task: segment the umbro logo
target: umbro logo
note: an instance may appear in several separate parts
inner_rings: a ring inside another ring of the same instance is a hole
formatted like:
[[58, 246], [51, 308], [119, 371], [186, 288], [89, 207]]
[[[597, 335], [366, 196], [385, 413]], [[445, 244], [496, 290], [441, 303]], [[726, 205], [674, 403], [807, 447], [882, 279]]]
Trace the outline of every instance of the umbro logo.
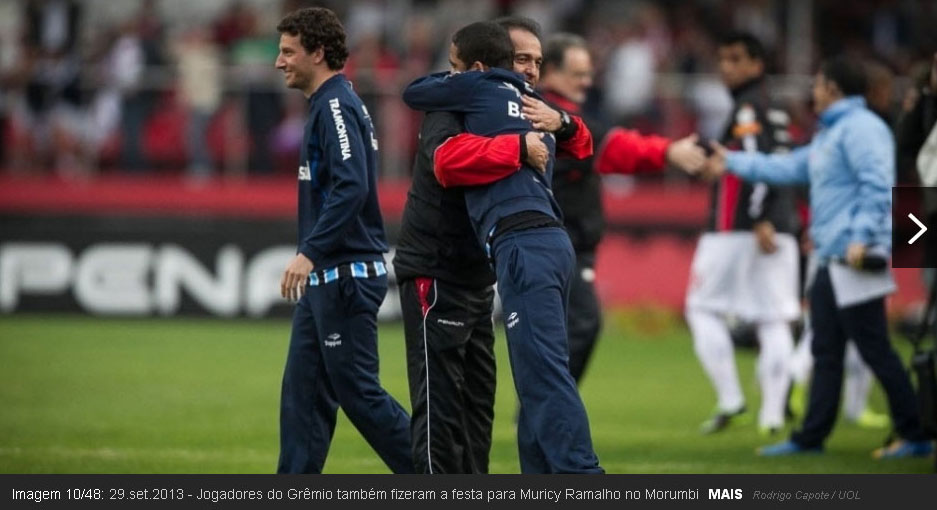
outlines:
[[323, 344], [327, 347], [336, 347], [341, 345], [341, 335], [338, 333], [333, 333], [329, 335], [328, 334], [327, 339]]
[[517, 312], [512, 312], [508, 317], [506, 323], [506, 327], [509, 329], [513, 328], [519, 321], [519, 317]]
[[502, 85], [499, 85], [498, 89], [504, 89], [509, 90], [514, 92], [519, 99], [521, 96], [521, 92], [512, 84], [508, 82], [502, 82]]

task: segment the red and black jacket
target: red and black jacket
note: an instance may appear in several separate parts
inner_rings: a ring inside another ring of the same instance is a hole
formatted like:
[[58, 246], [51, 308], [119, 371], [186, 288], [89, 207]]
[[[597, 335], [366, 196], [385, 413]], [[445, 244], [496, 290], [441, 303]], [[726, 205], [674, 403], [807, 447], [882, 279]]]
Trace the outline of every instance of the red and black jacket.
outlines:
[[[794, 200], [795, 188], [747, 182], [728, 172], [713, 184], [708, 226], [708, 230], [718, 232], [751, 230], [756, 223], [769, 220], [778, 232], [795, 233], [798, 223]], [[754, 151], [767, 153], [788, 151], [790, 146], [789, 116], [785, 111], [772, 106], [766, 91], [763, 78], [758, 78], [743, 85], [732, 92], [735, 105], [721, 142], [731, 150]]]
[[[594, 158], [590, 156], [583, 159], [557, 159], [554, 169], [552, 184], [554, 195], [564, 214], [564, 225], [569, 235], [573, 247], [580, 259], [585, 255], [587, 260], [593, 253], [601, 239], [605, 228], [605, 222], [602, 205], [601, 186], [601, 178], [594, 169]], [[550, 105], [578, 118], [582, 115], [580, 106], [554, 91], [546, 90], [542, 94]], [[596, 122], [589, 122], [591, 129], [596, 126]]]

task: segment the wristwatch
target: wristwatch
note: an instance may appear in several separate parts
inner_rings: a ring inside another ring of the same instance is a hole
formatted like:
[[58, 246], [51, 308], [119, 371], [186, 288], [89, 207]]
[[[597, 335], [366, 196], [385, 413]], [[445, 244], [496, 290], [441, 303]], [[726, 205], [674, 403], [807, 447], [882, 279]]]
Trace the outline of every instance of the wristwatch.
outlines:
[[570, 115], [565, 110], [556, 110], [560, 113], [561, 121], [561, 127], [553, 133], [558, 141], [564, 141], [573, 137], [577, 130], [577, 126], [571, 119]]
[[566, 111], [560, 110], [559, 111], [561, 119], [561, 127], [556, 131], [562, 131], [569, 128], [572, 123], [571, 119], [569, 115]]

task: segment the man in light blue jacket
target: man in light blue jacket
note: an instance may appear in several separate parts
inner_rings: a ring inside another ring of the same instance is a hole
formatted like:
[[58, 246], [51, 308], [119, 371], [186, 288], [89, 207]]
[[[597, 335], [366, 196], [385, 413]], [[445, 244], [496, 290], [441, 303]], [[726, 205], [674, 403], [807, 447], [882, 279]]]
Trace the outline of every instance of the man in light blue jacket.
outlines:
[[842, 384], [844, 351], [847, 339], [852, 339], [885, 390], [898, 439], [873, 453], [878, 459], [929, 455], [934, 448], [924, 435], [910, 379], [889, 340], [885, 311], [885, 295], [895, 290], [888, 268], [873, 271], [868, 267], [871, 257], [887, 257], [891, 249], [891, 188], [894, 184], [894, 143], [889, 128], [865, 106], [866, 77], [861, 63], [840, 57], [825, 62], [816, 76], [813, 91], [815, 108], [820, 117], [820, 128], [810, 144], [783, 155], [732, 152], [714, 143], [715, 152], [706, 171], [712, 177], [727, 170], [747, 180], [781, 184], [810, 184], [811, 237], [819, 265], [810, 290], [810, 302], [815, 338], [812, 348], [815, 364], [807, 412], [802, 427], [789, 440], [759, 449], [760, 455], [773, 456], [820, 451], [835, 422]]

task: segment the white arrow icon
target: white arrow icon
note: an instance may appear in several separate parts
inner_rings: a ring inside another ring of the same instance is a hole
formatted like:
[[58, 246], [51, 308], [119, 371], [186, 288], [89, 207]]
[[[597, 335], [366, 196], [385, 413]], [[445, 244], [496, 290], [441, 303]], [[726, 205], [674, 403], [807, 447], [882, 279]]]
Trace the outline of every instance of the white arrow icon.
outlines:
[[920, 229], [920, 231], [913, 236], [908, 242], [909, 245], [912, 244], [922, 235], [929, 229], [916, 218], [913, 214], [909, 213], [908, 216], [915, 224], [917, 224]]

